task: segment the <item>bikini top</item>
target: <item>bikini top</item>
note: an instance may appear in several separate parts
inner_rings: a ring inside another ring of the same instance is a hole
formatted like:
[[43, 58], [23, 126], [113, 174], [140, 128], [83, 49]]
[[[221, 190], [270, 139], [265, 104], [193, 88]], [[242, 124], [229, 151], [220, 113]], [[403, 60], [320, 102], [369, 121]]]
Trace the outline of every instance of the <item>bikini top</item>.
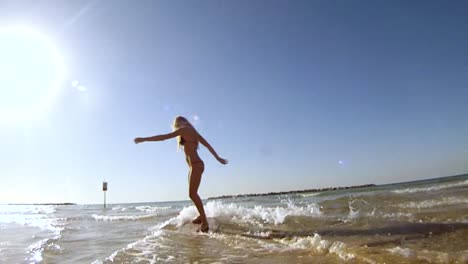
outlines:
[[182, 137], [180, 137], [180, 142], [179, 140], [180, 145], [183, 145], [188, 142], [189, 143], [196, 143], [198, 146], [198, 141], [187, 141]]

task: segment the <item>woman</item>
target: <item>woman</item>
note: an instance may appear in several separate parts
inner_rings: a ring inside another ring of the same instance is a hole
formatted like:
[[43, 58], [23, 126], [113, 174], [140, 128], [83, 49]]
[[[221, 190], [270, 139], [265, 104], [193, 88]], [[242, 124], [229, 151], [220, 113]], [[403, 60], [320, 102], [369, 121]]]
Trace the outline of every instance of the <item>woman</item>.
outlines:
[[188, 120], [181, 116], [177, 116], [173, 123], [173, 131], [172, 133], [143, 138], [135, 138], [134, 141], [136, 144], [147, 141], [160, 141], [176, 137], [178, 137], [178, 144], [179, 148], [183, 145], [187, 163], [190, 169], [189, 172], [189, 197], [194, 203], [200, 215], [191, 221], [195, 224], [202, 224], [198, 230], [198, 231], [207, 232], [209, 228], [202, 202], [197, 192], [201, 181], [201, 177], [204, 170], [204, 163], [199, 156], [197, 151], [199, 142], [207, 148], [220, 163], [227, 164], [227, 160], [220, 157], [208, 142], [199, 134]]

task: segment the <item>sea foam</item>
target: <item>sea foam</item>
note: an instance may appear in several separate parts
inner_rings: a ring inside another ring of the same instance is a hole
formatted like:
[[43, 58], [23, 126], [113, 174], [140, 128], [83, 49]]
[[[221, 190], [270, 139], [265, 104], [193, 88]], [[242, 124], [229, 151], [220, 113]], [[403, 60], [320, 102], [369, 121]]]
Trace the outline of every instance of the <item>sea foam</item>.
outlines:
[[[226, 204], [220, 201], [210, 201], [205, 206], [205, 212], [208, 218], [223, 218], [232, 219], [236, 222], [240, 222], [257, 225], [260, 224], [271, 224], [278, 225], [283, 223], [288, 216], [302, 216], [317, 217], [322, 215], [318, 205], [314, 203], [309, 204], [305, 206], [298, 206], [292, 203], [288, 203], [285, 207], [267, 207], [261, 206], [247, 207], [232, 203]], [[160, 226], [173, 225], [178, 228], [198, 215], [196, 208], [194, 205], [183, 208], [179, 213], [179, 215], [167, 221]]]

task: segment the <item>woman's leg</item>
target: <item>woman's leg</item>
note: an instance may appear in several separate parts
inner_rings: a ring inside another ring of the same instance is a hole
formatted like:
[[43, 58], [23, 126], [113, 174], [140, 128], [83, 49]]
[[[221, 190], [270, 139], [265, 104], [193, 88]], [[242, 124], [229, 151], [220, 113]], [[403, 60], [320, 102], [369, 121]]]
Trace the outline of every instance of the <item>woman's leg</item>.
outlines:
[[189, 176], [189, 196], [190, 198], [194, 203], [200, 215], [201, 224], [200, 231], [202, 231], [206, 232], [208, 229], [208, 225], [202, 202], [198, 194], [198, 189], [201, 181], [201, 177], [204, 170], [204, 164], [202, 163], [197, 163], [192, 165]]

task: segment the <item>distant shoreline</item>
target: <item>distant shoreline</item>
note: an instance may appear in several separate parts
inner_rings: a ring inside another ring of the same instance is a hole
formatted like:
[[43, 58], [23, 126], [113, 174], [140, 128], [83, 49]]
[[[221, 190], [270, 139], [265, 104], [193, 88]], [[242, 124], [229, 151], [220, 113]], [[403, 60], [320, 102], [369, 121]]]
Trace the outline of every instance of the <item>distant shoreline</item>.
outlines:
[[76, 205], [76, 203], [9, 203], [11, 204], [7, 204], [10, 205]]
[[378, 186], [374, 184], [366, 184], [364, 185], [351, 186], [343, 187], [328, 187], [316, 189], [292, 190], [294, 191], [273, 192], [263, 193], [246, 194], [230, 195], [217, 196], [213, 197], [209, 197], [208, 200], [220, 199], [233, 198], [238, 198], [249, 197], [262, 196], [279, 195], [294, 194], [307, 193], [320, 192], [350, 189], [372, 187]]

